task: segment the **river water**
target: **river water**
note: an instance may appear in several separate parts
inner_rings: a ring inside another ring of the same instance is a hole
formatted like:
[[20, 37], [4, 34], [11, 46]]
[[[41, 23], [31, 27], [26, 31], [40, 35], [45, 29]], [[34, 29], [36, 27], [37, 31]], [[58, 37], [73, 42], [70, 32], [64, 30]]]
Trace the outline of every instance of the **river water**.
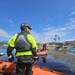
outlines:
[[75, 47], [71, 48], [69, 50], [70, 53], [74, 53], [75, 55]]
[[[47, 68], [53, 70], [65, 73], [67, 75], [75, 75], [75, 73], [71, 71], [69, 67], [67, 67], [67, 65], [63, 62], [59, 61], [61, 60], [55, 59], [53, 59], [55, 58], [49, 55], [46, 57], [46, 61], [45, 65], [42, 61], [42, 58], [39, 58], [38, 63], [36, 65]], [[0, 53], [5, 53], [5, 55], [0, 57], [0, 60], [4, 60], [8, 61], [8, 58], [6, 53], [6, 49], [4, 49], [0, 48]], [[14, 57], [15, 58], [15, 62], [18, 60]]]

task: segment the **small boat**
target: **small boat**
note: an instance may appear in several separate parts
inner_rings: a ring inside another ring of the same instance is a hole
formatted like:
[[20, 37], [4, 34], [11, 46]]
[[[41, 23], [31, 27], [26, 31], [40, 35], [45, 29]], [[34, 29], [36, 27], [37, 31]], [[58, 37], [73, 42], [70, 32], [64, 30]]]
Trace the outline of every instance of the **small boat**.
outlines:
[[48, 56], [47, 55], [48, 51], [46, 47], [46, 44], [43, 44], [43, 48], [42, 49], [38, 49], [37, 51], [37, 55], [40, 57]]
[[42, 49], [38, 49], [37, 52], [38, 57], [41, 57], [44, 64], [45, 62], [46, 64], [46, 57], [48, 53], [48, 51], [46, 47], [46, 44], [43, 44], [43, 48]]
[[41, 57], [47, 56], [48, 50], [42, 51], [44, 50], [38, 50], [37, 54], [40, 58]]
[[[16, 63], [4, 61], [5, 60], [0, 60], [0, 75], [4, 75], [2, 74], [7, 75], [16, 75], [16, 70], [15, 72], [16, 68]], [[52, 70], [49, 70], [49, 69], [38, 66], [34, 66], [32, 67], [33, 73], [33, 75], [66, 75], [66, 74]]]

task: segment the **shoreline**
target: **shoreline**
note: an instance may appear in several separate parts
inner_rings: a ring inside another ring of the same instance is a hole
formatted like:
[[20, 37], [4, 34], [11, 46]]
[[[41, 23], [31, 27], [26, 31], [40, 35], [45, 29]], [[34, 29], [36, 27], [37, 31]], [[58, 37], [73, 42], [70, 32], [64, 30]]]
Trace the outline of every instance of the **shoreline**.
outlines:
[[48, 54], [54, 57], [54, 58], [59, 60], [65, 63], [67, 67], [69, 67], [71, 71], [75, 72], [75, 55], [71, 53], [67, 52], [66, 53], [58, 51], [53, 50], [49, 50]]

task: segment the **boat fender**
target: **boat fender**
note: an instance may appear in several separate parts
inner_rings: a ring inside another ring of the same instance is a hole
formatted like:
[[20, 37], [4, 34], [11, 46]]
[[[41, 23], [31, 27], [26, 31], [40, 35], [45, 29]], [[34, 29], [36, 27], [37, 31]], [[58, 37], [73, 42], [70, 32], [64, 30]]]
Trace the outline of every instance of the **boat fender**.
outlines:
[[7, 65], [3, 65], [2, 69], [3, 71], [6, 70]]

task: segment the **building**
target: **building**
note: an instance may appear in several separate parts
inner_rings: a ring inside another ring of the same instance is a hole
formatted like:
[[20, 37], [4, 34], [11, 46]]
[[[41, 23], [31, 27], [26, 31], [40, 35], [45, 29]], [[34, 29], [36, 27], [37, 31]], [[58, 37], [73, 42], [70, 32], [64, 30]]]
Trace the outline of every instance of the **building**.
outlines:
[[75, 46], [75, 40], [66, 40], [68, 41], [64, 41], [64, 45], [70, 45]]

